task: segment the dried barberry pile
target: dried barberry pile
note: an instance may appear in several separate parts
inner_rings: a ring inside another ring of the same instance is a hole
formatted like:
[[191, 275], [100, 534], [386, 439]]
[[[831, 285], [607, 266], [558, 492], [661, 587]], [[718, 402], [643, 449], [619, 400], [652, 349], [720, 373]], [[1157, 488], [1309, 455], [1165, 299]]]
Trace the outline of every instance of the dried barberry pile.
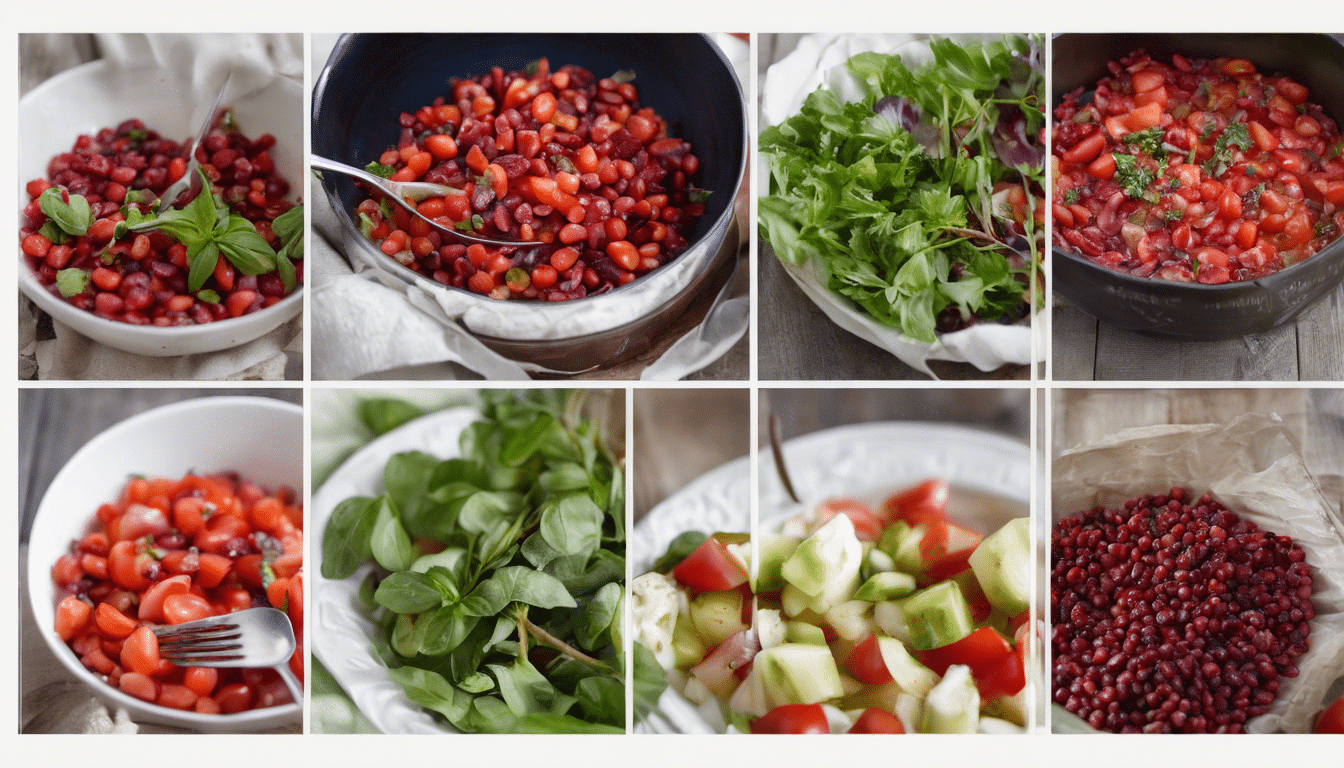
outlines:
[[1095, 728], [1115, 732], [1242, 732], [1247, 721], [1267, 711], [1280, 688], [1280, 678], [1297, 676], [1296, 658], [1307, 651], [1310, 632], [1312, 580], [1303, 550], [1288, 537], [1264, 531], [1204, 495], [1189, 504], [1185, 490], [1177, 487], [1164, 495], [1149, 495], [1126, 501], [1122, 509], [1097, 508], [1073, 514], [1058, 522], [1052, 535], [1051, 590], [1054, 700]]

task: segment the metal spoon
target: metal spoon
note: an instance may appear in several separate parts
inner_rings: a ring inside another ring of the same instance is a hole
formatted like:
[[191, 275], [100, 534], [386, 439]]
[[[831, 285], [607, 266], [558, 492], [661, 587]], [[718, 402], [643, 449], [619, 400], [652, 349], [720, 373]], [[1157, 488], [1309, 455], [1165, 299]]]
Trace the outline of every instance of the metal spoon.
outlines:
[[310, 153], [309, 162], [311, 169], [336, 172], [365, 182], [385, 192], [389, 198], [412, 214], [444, 233], [466, 242], [494, 246], [535, 246], [539, 243], [493, 239], [462, 231], [450, 226], [446, 226], [421, 214], [412, 201], [429, 197], [463, 193], [462, 191], [443, 185], [421, 182], [394, 182], [358, 168]]

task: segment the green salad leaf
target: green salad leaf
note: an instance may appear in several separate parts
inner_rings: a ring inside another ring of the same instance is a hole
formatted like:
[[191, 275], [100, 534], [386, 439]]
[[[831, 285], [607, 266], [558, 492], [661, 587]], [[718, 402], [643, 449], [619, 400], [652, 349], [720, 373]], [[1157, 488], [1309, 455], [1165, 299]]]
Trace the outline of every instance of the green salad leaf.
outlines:
[[[930, 41], [933, 59], [911, 70], [899, 55], [863, 53], [850, 58], [846, 67], [866, 91], [861, 99], [844, 103], [834, 91], [822, 88], [809, 95], [798, 114], [760, 133], [760, 150], [769, 160], [768, 192], [758, 202], [760, 232], [781, 259], [798, 266], [815, 261], [831, 290], [851, 300], [881, 322], [925, 343], [936, 341], [937, 315], [951, 305], [992, 320], [1021, 308], [1026, 286], [1034, 281], [1039, 247], [1031, 206], [1043, 187], [1043, 165], [1034, 161], [1008, 165], [1001, 159], [1004, 125], [1016, 125], [1028, 145], [1042, 130], [1043, 75], [1029, 60], [1041, 39], [1011, 34], [1001, 40], [963, 45], [947, 39]], [[1028, 208], [1023, 222], [1029, 255], [1019, 257], [1006, 246], [1015, 239], [995, 201], [995, 187], [1005, 182], [1025, 188]], [[911, 128], [889, 114], [893, 99], [921, 116]]]
[[[594, 421], [580, 418], [581, 391], [483, 392], [482, 417], [461, 433], [461, 456], [445, 460], [417, 450], [394, 454], [383, 469], [385, 491], [381, 496], [348, 498], [335, 509], [324, 531], [322, 573], [329, 578], [347, 578], [370, 562], [372, 573], [360, 592], [378, 628], [370, 652], [380, 659], [412, 700], [464, 731], [505, 733], [620, 733], [625, 723], [624, 668], [620, 628], [625, 576], [623, 471]], [[379, 400], [365, 402], [360, 414], [372, 432], [380, 432], [418, 414], [414, 409]]]

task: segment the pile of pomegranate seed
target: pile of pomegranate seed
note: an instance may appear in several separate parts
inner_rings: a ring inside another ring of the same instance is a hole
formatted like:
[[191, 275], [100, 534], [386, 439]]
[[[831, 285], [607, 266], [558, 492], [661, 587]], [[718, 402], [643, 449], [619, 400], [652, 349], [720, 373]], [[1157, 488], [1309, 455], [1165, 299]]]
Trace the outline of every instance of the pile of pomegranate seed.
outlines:
[[1266, 712], [1280, 688], [1280, 677], [1296, 677], [1295, 659], [1307, 651], [1310, 632], [1312, 580], [1303, 550], [1288, 537], [1262, 530], [1204, 495], [1188, 504], [1186, 490], [1174, 487], [1168, 494], [1144, 496], [1127, 501], [1121, 509], [1096, 508], [1073, 514], [1058, 522], [1052, 535], [1051, 590], [1054, 701], [1098, 729], [1121, 733], [1140, 732], [1177, 733], [1242, 732], [1247, 721]]

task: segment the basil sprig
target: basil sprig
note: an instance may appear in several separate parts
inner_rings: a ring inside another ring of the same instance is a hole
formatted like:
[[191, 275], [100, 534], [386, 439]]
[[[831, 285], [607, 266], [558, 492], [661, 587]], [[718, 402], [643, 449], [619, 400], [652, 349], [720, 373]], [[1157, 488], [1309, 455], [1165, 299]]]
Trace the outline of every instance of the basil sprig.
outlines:
[[113, 236], [119, 240], [127, 234], [159, 230], [169, 234], [186, 246], [189, 265], [188, 290], [198, 291], [214, 271], [220, 256], [227, 258], [239, 272], [248, 275], [264, 274], [277, 270], [277, 254], [246, 217], [230, 212], [228, 208], [218, 203], [212, 193], [209, 179], [200, 171], [204, 189], [182, 209], [170, 209], [148, 217], [141, 215], [118, 224]]

